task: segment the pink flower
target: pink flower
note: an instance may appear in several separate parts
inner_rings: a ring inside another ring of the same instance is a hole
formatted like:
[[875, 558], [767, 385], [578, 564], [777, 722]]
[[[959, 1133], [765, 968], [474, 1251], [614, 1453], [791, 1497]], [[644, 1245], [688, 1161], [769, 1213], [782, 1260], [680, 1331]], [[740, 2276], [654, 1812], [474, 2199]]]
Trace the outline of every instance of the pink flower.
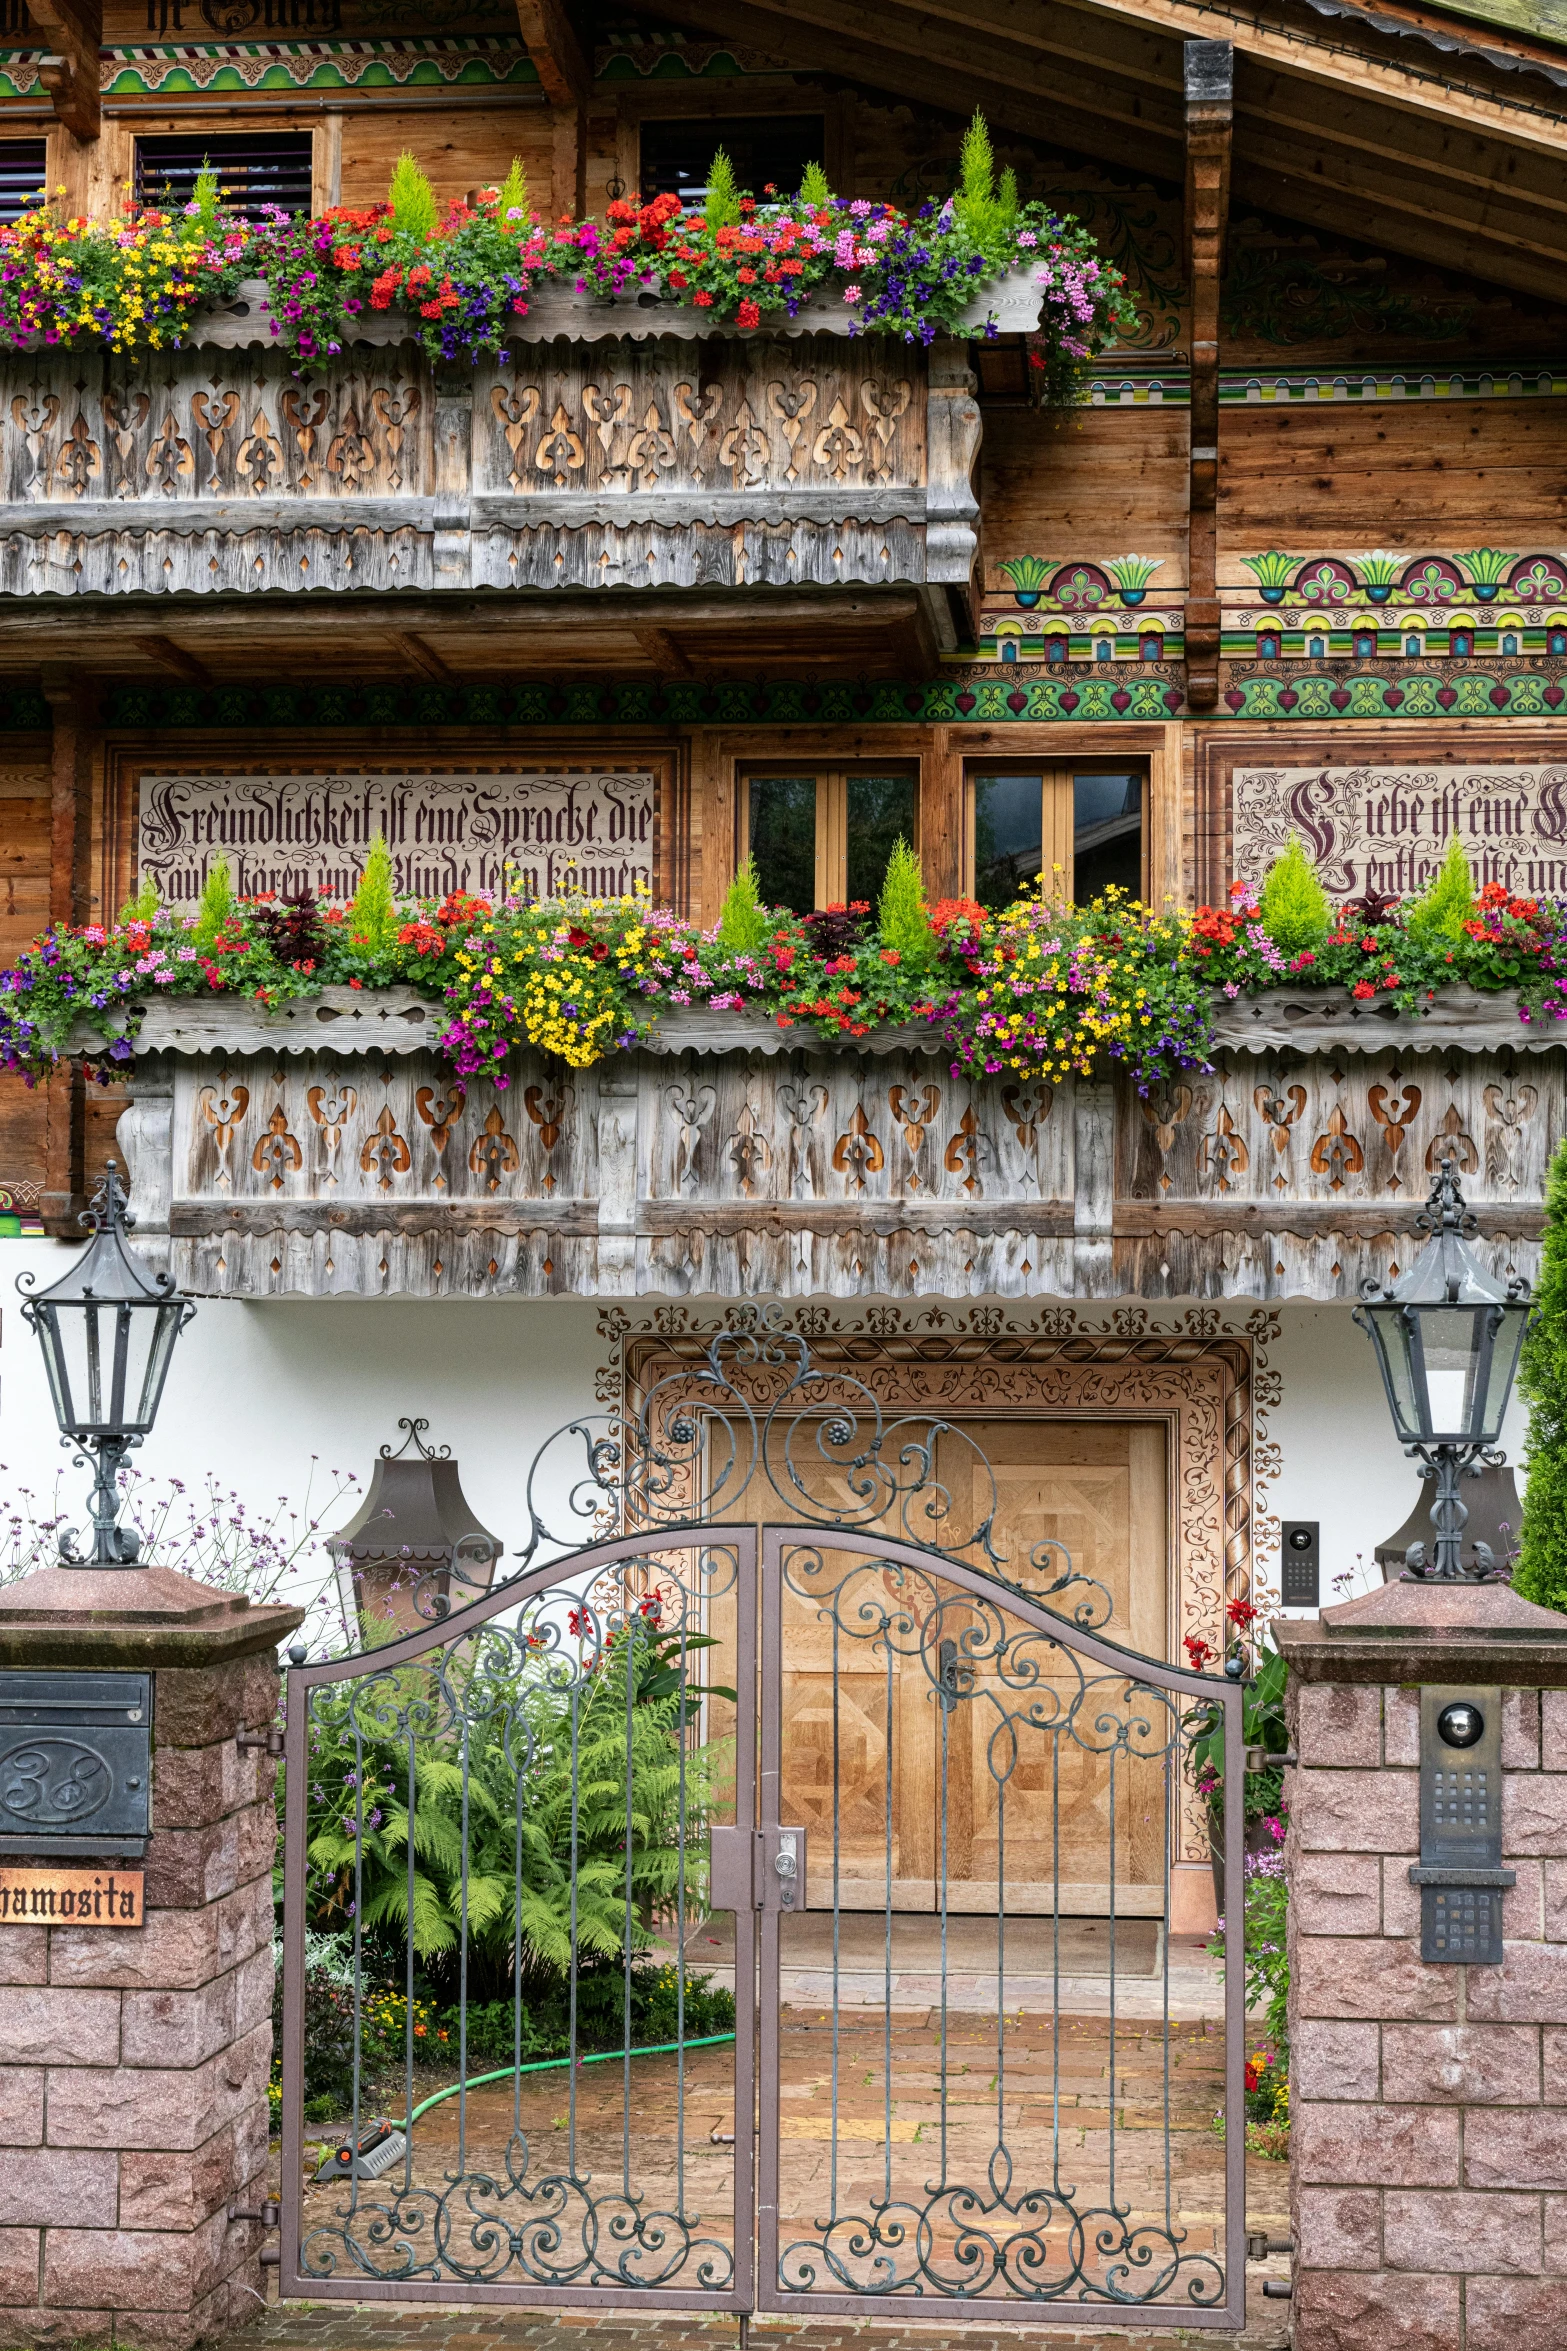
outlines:
[[858, 284], [852, 284], [843, 289], [843, 298], [846, 304], [856, 304], [861, 300], [862, 290]]

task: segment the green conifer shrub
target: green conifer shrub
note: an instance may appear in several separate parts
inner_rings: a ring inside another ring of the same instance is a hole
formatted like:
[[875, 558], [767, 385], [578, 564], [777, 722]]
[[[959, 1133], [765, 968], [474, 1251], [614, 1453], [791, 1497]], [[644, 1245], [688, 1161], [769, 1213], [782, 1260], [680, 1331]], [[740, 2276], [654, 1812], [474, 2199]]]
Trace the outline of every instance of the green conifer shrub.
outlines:
[[799, 196], [802, 204], [816, 208], [828, 205], [832, 202], [832, 192], [823, 167], [820, 163], [814, 161], [806, 165], [800, 185]]
[[1264, 880], [1260, 900], [1263, 930], [1283, 955], [1290, 956], [1321, 947], [1333, 922], [1331, 904], [1298, 836], [1292, 833], [1283, 852], [1273, 861]]
[[716, 150], [710, 170], [703, 210], [709, 226], [714, 229], [738, 225], [741, 218], [738, 188], [731, 161], [721, 146]]
[[399, 156], [393, 171], [388, 191], [393, 227], [399, 233], [422, 243], [428, 241], [435, 229], [438, 207], [432, 185], [410, 150], [405, 149]]
[[725, 895], [719, 923], [719, 944], [729, 955], [753, 955], [761, 948], [773, 929], [760, 894], [759, 881], [753, 858], [749, 854], [739, 867]]
[[151, 875], [142, 874], [135, 891], [120, 908], [118, 919], [121, 924], [152, 922], [158, 913], [160, 902], [156, 881]]
[[919, 857], [900, 837], [895, 843], [888, 861], [878, 909], [878, 931], [882, 948], [896, 951], [904, 960], [915, 961], [930, 953], [934, 938], [929, 919]]
[[520, 159], [514, 156], [498, 193], [496, 212], [497, 224], [505, 234], [521, 235], [529, 224], [530, 211], [526, 176]]
[[373, 954], [388, 951], [395, 943], [400, 920], [396, 902], [392, 859], [383, 835], [379, 830], [371, 842], [363, 874], [347, 912], [349, 940], [363, 940]]
[[1475, 914], [1474, 876], [1461, 842], [1456, 834], [1450, 838], [1442, 866], [1425, 892], [1406, 909], [1405, 920], [1409, 935], [1425, 944], [1454, 943], [1463, 936], [1463, 924]]
[[235, 909], [232, 873], [227, 857], [219, 854], [209, 868], [198, 905], [196, 922], [191, 935], [193, 944], [201, 951], [209, 950]]
[[1565, 1137], [1554, 1154], [1547, 1176], [1541, 1268], [1535, 1292], [1535, 1310], [1522, 1350], [1517, 1388], [1531, 1409], [1524, 1459], [1527, 1474], [1520, 1551], [1513, 1575], [1513, 1589], [1531, 1602], [1567, 1612], [1567, 1141]]

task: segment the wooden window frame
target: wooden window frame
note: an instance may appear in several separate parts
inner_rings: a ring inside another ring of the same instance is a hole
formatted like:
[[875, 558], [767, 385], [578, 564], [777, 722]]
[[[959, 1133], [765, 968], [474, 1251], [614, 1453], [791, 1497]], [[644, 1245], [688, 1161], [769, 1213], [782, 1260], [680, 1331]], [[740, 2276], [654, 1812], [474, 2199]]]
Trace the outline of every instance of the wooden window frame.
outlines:
[[917, 755], [904, 755], [881, 760], [864, 758], [846, 763], [827, 764], [805, 760], [750, 758], [737, 763], [736, 814], [736, 859], [742, 865], [749, 853], [749, 786], [753, 778], [774, 779], [813, 777], [816, 785], [815, 904], [820, 908], [847, 901], [847, 793], [849, 781], [856, 776], [906, 772], [913, 790], [913, 850], [920, 853], [921, 763]]
[[1041, 872], [1060, 870], [1067, 876], [1066, 903], [1074, 903], [1070, 887], [1075, 865], [1075, 820], [1072, 786], [1075, 777], [1093, 774], [1128, 775], [1137, 770], [1141, 776], [1139, 895], [1146, 902], [1150, 897], [1152, 788], [1151, 763], [1147, 755], [1082, 757], [1068, 760], [1004, 753], [965, 758], [963, 789], [963, 891], [972, 898], [977, 888], [975, 845], [977, 786], [982, 774], [1041, 775]]

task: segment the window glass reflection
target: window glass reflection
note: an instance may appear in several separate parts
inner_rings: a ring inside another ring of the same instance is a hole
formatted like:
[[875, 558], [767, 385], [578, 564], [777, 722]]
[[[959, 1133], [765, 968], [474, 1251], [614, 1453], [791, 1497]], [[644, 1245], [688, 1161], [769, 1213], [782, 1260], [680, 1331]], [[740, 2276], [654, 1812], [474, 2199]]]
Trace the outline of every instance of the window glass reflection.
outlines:
[[761, 898], [767, 906], [781, 906], [803, 914], [815, 905], [817, 790], [815, 775], [752, 776], [749, 780], [748, 841], [757, 872]]
[[912, 847], [915, 839], [915, 782], [911, 774], [851, 774], [847, 779], [846, 902], [865, 901], [874, 906], [879, 899], [891, 850], [900, 837]]
[[1137, 773], [1074, 775], [1073, 780], [1074, 902], [1086, 904], [1114, 884], [1131, 898], [1140, 897], [1142, 888], [1142, 776]]
[[974, 850], [975, 898], [986, 909], [999, 910], [1037, 888], [1042, 858], [1042, 776], [1038, 774], [981, 774], [976, 778], [974, 804]]

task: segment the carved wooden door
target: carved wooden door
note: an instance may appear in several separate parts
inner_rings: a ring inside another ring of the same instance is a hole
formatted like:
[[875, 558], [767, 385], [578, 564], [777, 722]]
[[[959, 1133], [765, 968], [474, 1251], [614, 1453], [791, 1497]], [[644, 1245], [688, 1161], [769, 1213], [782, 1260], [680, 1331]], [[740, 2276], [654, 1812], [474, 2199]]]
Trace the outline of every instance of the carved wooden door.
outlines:
[[[781, 1657], [782, 1817], [808, 1829], [808, 1906], [873, 1909], [952, 1910], [994, 1913], [1004, 1880], [1008, 1912], [1039, 1915], [1052, 1909], [1059, 1874], [1061, 1909], [1091, 1913], [1109, 1906], [1104, 1872], [1114, 1826], [1118, 1908], [1160, 1910], [1165, 1804], [1158, 1768], [1031, 1725], [1015, 1687], [1004, 1691], [963, 1661], [964, 1611], [945, 1598], [929, 1626], [929, 1597], [887, 1570], [867, 1609], [819, 1606], [814, 1586], [835, 1581], [826, 1561], [820, 1576], [797, 1564], [785, 1579]], [[1103, 1631], [1142, 1654], [1165, 1655], [1168, 1567], [1165, 1427], [1161, 1422], [1070, 1422], [1014, 1418], [963, 1423], [996, 1480], [995, 1544], [1015, 1581], [1041, 1595], [1062, 1569], [1056, 1553], [1030, 1558], [1049, 1539], [1065, 1547], [1074, 1570], [1106, 1588], [1112, 1607]], [[953, 1490], [953, 1523], [971, 1527], [987, 1508], [987, 1471], [961, 1436], [943, 1439], [937, 1474]], [[1042, 1652], [1042, 1723], [1076, 1698], [1081, 1681], [1069, 1652]], [[796, 1449], [813, 1498], [840, 1509], [850, 1500], [840, 1475]], [[1068, 1611], [1085, 1590], [1074, 1585], [1053, 1603]], [[941, 1688], [943, 1643], [951, 1649], [945, 1696]], [[879, 1636], [882, 1613], [895, 1625], [891, 1639]], [[940, 1529], [908, 1531], [940, 1542]]]

